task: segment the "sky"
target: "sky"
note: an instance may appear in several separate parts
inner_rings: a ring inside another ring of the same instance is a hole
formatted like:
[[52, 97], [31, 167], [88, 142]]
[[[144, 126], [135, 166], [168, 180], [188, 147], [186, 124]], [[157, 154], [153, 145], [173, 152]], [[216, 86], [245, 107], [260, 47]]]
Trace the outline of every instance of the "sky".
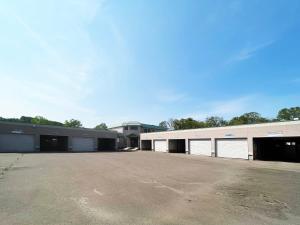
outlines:
[[105, 121], [110, 127], [126, 121], [139, 121], [144, 123], [157, 124], [161, 121], [171, 118], [192, 118], [202, 120], [209, 116], [220, 116], [228, 119], [246, 112], [256, 111], [269, 118], [275, 117], [279, 109], [286, 107], [300, 106], [300, 0], [294, 0], [200, 0], [151, 0], [29, 0], [23, 1], [11, 0], [0, 2], [0, 97], [0, 117], [43, 116], [51, 120], [62, 121], [73, 118], [81, 121], [85, 127], [92, 127]]

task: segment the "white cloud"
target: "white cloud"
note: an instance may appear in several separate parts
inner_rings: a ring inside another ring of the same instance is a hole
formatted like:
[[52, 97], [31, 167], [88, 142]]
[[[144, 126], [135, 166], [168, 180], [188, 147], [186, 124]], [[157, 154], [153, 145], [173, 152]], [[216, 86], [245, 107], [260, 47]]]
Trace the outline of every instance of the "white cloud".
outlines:
[[225, 64], [230, 64], [232, 63], [246, 60], [254, 56], [257, 52], [266, 48], [273, 44], [276, 41], [272, 40], [267, 42], [253, 46], [248, 46], [243, 48], [237, 53], [228, 59]]
[[243, 96], [236, 98], [227, 100], [217, 101], [213, 101], [213, 102], [200, 107], [198, 111], [193, 113], [188, 114], [182, 117], [191, 117], [195, 119], [202, 120], [209, 116], [220, 116], [226, 118], [224, 119], [229, 119], [233, 117], [246, 112], [251, 111], [251, 106], [254, 101], [258, 98], [258, 95], [245, 95], [247, 96]]
[[[24, 7], [8, 4], [5, 10], [4, 18], [15, 24], [13, 32], [9, 29], [7, 35], [19, 34], [18, 40], [27, 45], [18, 49], [13, 49], [19, 56], [22, 67], [18, 67], [18, 62], [13, 62], [13, 66], [9, 66], [0, 70], [1, 81], [7, 86], [0, 89], [0, 94], [4, 100], [1, 100], [0, 116], [9, 117], [18, 117], [24, 115], [32, 116], [39, 115], [55, 120], [61, 121], [72, 118], [81, 120], [85, 126], [93, 127], [100, 122], [112, 122], [117, 115], [109, 110], [116, 107], [111, 98], [120, 99], [116, 94], [119, 87], [125, 84], [132, 73], [128, 72], [133, 65], [134, 59], [130, 47], [119, 24], [115, 22], [114, 18], [104, 12], [99, 19], [103, 25], [99, 29], [99, 33], [105, 33], [109, 40], [95, 43], [90, 36], [89, 27], [85, 25], [95, 20], [105, 5], [107, 1], [89, 0], [71, 0], [60, 3], [58, 8], [54, 2], [34, 4], [39, 10], [30, 11], [32, 9], [20, 10]], [[30, 63], [26, 64], [26, 54], [30, 55]], [[56, 18], [51, 18], [54, 12], [50, 10], [57, 10]], [[4, 57], [7, 52], [1, 51], [0, 56]], [[46, 13], [42, 13], [44, 8], [48, 8]], [[123, 100], [115, 104], [124, 104]], [[39, 18], [39, 22], [35, 22], [35, 18]], [[110, 98], [106, 98], [109, 93]]]
[[55, 49], [51, 47], [47, 41], [37, 32], [32, 29], [32, 28], [29, 24], [25, 22], [25, 20], [18, 15], [14, 13], [11, 13], [12, 15], [15, 19], [24, 29], [27, 34], [34, 40], [35, 40], [38, 45], [49, 54], [56, 58], [61, 58], [59, 54], [57, 53]]
[[[0, 89], [1, 101], [0, 116], [7, 117], [19, 117], [23, 115], [33, 116], [40, 115], [54, 120], [63, 121], [67, 119], [74, 118], [81, 120], [87, 126], [93, 126], [99, 122], [101, 114], [97, 112], [86, 104], [86, 100], [93, 94], [93, 89], [89, 86], [94, 76], [94, 72], [95, 62], [93, 45], [90, 41], [88, 32], [76, 25], [80, 20], [76, 13], [70, 12], [70, 16], [75, 18], [76, 20], [72, 26], [76, 27], [78, 35], [73, 37], [75, 42], [81, 43], [81, 45], [76, 47], [81, 54], [72, 55], [71, 49], [66, 48], [64, 54], [60, 53], [63, 49], [55, 45], [55, 42], [48, 42], [52, 37], [43, 33], [38, 27], [34, 27], [23, 18], [27, 17], [18, 15], [15, 10], [9, 9], [6, 14], [6, 18], [15, 21], [19, 26], [14, 28], [24, 34], [20, 38], [25, 38], [27, 43], [36, 46], [43, 60], [36, 59], [37, 63], [33, 65], [28, 65], [27, 68], [18, 68], [18, 64], [8, 69], [0, 71], [1, 82], [5, 85]], [[63, 41], [68, 42], [69, 40], [65, 36]], [[55, 40], [58, 34], [53, 34]], [[31, 51], [37, 51], [33, 47]], [[39, 18], [42, 20], [48, 18]], [[80, 18], [83, 19], [85, 15]]]
[[82, 103], [86, 98], [80, 99], [83, 93], [75, 91], [72, 87], [62, 86], [58, 84], [57, 86], [37, 81], [26, 81], [14, 78], [3, 77], [2, 80], [5, 85], [0, 91], [3, 101], [1, 101], [1, 115], [7, 117], [19, 117], [23, 115], [27, 115], [32, 116], [41, 115], [51, 119], [62, 121], [72, 118], [80, 119], [84, 120], [85, 124], [91, 126], [96, 122], [97, 114], [95, 111], [83, 105]]
[[106, 0], [68, 0], [68, 3], [74, 5], [76, 10], [78, 10], [78, 13], [83, 17], [89, 22], [92, 22], [96, 17], [100, 9], [104, 7], [107, 2]]

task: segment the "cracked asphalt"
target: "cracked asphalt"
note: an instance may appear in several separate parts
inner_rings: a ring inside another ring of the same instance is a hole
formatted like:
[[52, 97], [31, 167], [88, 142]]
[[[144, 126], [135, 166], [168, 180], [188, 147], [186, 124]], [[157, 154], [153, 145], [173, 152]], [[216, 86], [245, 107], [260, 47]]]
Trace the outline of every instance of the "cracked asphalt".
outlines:
[[256, 224], [296, 225], [300, 223], [300, 164], [294, 163], [235, 160], [185, 155], [148, 152], [101, 152], [97, 153], [45, 153], [23, 154], [0, 154], [0, 224], [7, 225], [64, 225], [125, 224], [136, 225], [151, 224], [155, 225], [220, 224], [247, 224], [251, 225]]

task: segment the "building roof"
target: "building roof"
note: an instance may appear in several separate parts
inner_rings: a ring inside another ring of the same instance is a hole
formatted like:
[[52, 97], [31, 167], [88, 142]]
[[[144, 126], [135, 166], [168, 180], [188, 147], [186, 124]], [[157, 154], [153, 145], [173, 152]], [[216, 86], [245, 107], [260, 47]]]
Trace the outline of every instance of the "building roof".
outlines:
[[164, 130], [168, 130], [163, 127], [154, 125], [147, 124], [143, 124], [141, 125], [145, 128], [151, 128], [166, 131]]
[[127, 122], [122, 123], [122, 126], [140, 126], [143, 124], [137, 121], [129, 121]]
[[[298, 121], [289, 121], [271, 122], [264, 123], [252, 124], [235, 125], [219, 127], [201, 128], [190, 129], [174, 130], [170, 130], [162, 132], [160, 132], [161, 134], [174, 133], [183, 133], [188, 132], [199, 131], [219, 130], [246, 128], [250, 128], [269, 127], [281, 125], [280, 126], [296, 125], [300, 125], [300, 121], [296, 120]], [[156, 132], [151, 132], [153, 133], [149, 133], [149, 134], [153, 134]], [[147, 135], [147, 133], [144, 134]]]
[[47, 125], [43, 125], [27, 123], [10, 122], [4, 121], [0, 121], [0, 125], [3, 124], [7, 125], [24, 126], [39, 128], [39, 127], [44, 128], [58, 129], [73, 130], [91, 131], [96, 132], [105, 132], [110, 133], [115, 131], [105, 130], [100, 130], [89, 128], [85, 128], [81, 127], [79, 128], [67, 127], [61, 126]]
[[118, 126], [110, 127], [109, 129], [122, 127], [127, 126], [141, 126], [145, 128], [150, 128], [160, 130], [166, 130], [165, 128], [158, 126], [149, 124], [145, 124], [137, 121], [127, 121], [129, 122], [125, 122]]

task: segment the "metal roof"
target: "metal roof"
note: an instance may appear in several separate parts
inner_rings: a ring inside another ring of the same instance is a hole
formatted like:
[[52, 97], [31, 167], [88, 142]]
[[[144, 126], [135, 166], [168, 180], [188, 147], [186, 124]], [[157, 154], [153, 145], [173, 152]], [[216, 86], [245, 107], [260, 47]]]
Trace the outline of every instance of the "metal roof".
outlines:
[[129, 121], [127, 122], [122, 123], [122, 126], [140, 126], [143, 124], [137, 121]]
[[69, 127], [59, 126], [47, 125], [43, 125], [27, 123], [9, 122], [4, 121], [0, 121], [0, 125], [3, 124], [11, 125], [22, 126], [26, 126], [40, 128], [38, 127], [44, 128], [61, 129], [78, 130], [86, 131], [101, 132], [105, 132], [110, 133], [115, 132], [117, 131], [105, 130], [100, 130], [89, 128], [77, 128]]
[[147, 128], [151, 128], [161, 130], [166, 130], [165, 128], [158, 126], [149, 124], [145, 124], [137, 121], [130, 121], [122, 123], [122, 125], [118, 126], [110, 127], [109, 129], [122, 127], [127, 126], [141, 126]]

